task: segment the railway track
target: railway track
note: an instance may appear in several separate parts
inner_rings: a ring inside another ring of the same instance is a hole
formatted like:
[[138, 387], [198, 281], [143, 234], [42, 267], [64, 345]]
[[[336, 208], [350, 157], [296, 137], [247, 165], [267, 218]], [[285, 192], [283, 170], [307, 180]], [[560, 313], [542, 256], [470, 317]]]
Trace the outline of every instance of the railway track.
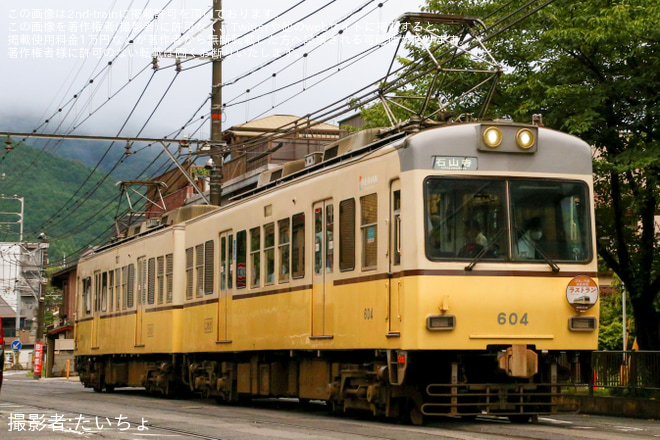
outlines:
[[[342, 419], [343, 425], [348, 425], [346, 429], [338, 429], [332, 421], [328, 424], [335, 426], [313, 426], [313, 420], [308, 423], [299, 423], [269, 420], [260, 420], [250, 417], [230, 415], [232, 424], [240, 424], [250, 427], [237, 429], [246, 434], [261, 435], [267, 437], [275, 437], [275, 432], [279, 431], [280, 438], [288, 432], [293, 434], [292, 438], [301, 435], [290, 431], [304, 432], [309, 438], [326, 437], [391, 440], [401, 439], [403, 432], [416, 438], [440, 438], [465, 440], [470, 439], [491, 439], [502, 438], [499, 434], [482, 432], [478, 433], [471, 429], [454, 426], [432, 427], [418, 427], [397, 425], [389, 423], [385, 425], [378, 420], [347, 417]], [[81, 416], [90, 420], [112, 418], [117, 414], [104, 414], [93, 411], [79, 411], [63, 410], [61, 405], [26, 405], [17, 399], [4, 399], [0, 399], [0, 415], [6, 416], [7, 410], [6, 404], [13, 404], [12, 411], [16, 414], [19, 410], [24, 414], [39, 414], [58, 413], [66, 420], [71, 420], [70, 424], [75, 424], [75, 420]], [[211, 440], [231, 440], [235, 435], [212, 434], [169, 426], [163, 422], [150, 423], [131, 417], [127, 417], [121, 422], [130, 424], [131, 427], [145, 426], [143, 436], [163, 435], [163, 437]], [[176, 408], [179, 414], [202, 417], [218, 422], [217, 407], [209, 405], [204, 402], [191, 402], [191, 405], [184, 405]], [[70, 432], [77, 437], [92, 438], [100, 435], [106, 439], [108, 431], [83, 431], [79, 429]], [[294, 402], [277, 402], [272, 400], [258, 402], [255, 410], [272, 410], [274, 406], [284, 403], [287, 407]], [[532, 437], [508, 432], [506, 437], [523, 440], [538, 440], [546, 437]], [[375, 433], [356, 432], [362, 429], [369, 429], [369, 425], [373, 426]], [[492, 423], [509, 423], [502, 419], [487, 419]], [[294, 409], [295, 415], [302, 415], [310, 412]], [[135, 436], [136, 430], [131, 428], [130, 432]], [[291, 410], [282, 409], [290, 415]]]

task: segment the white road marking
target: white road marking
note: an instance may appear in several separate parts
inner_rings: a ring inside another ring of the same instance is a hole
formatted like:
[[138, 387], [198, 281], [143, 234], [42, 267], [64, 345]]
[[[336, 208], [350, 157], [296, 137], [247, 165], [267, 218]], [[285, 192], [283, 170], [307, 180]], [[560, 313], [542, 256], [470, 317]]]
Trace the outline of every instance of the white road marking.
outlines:
[[626, 432], [635, 431], [643, 431], [643, 429], [641, 428], [632, 427], [620, 426], [615, 426], [616, 429]]
[[145, 436], [162, 437], [181, 437], [181, 435], [177, 434], [147, 434], [137, 433], [131, 435], [138, 436]]
[[539, 420], [546, 421], [553, 423], [560, 424], [574, 424], [574, 422], [568, 421], [558, 420], [556, 419], [539, 417]]

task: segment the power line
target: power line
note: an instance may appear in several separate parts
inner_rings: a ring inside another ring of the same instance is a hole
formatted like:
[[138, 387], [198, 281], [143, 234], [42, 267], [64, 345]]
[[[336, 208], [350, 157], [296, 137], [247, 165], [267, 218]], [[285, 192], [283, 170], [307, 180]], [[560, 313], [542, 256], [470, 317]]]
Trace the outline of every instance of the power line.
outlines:
[[234, 42], [247, 36], [266, 26], [277, 19], [280, 18], [299, 6], [304, 3], [305, 0], [302, 0], [287, 9], [279, 14], [256, 27], [235, 38], [232, 40], [224, 43], [223, 46], [225, 46], [234, 43]]
[[310, 13], [304, 16], [293, 23], [289, 27], [285, 27], [278, 30], [254, 42], [233, 51], [229, 54], [225, 56], [225, 58], [239, 53], [265, 41], [283, 32], [289, 28], [295, 27], [296, 25], [321, 11], [337, 1], [338, 0], [330, 0], [329, 2]]

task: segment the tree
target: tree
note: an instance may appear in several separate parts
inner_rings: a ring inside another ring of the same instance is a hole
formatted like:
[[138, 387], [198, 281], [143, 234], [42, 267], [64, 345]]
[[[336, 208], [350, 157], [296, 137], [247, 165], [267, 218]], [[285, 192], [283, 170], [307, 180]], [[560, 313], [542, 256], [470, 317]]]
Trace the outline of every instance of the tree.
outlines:
[[[638, 341], [641, 349], [660, 349], [658, 302], [660, 287], [660, 234], [656, 231], [655, 216], [659, 213], [660, 191], [660, 33], [660, 3], [646, 0], [558, 0], [518, 23], [515, 27], [488, 40], [488, 46], [506, 67], [490, 108], [491, 116], [510, 115], [521, 121], [529, 121], [533, 113], [541, 113], [546, 126], [577, 135], [594, 147], [596, 211], [596, 225], [598, 237], [598, 254], [623, 282], [631, 299]], [[428, 0], [427, 11], [484, 17], [491, 34], [499, 27], [497, 21], [527, 2], [503, 0]]]

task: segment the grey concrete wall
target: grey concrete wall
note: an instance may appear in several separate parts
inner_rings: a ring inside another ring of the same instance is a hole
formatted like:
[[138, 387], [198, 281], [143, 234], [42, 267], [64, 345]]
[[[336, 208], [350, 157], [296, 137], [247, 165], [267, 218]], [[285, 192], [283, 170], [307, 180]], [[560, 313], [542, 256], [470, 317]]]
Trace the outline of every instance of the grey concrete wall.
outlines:
[[579, 412], [585, 414], [593, 414], [619, 416], [641, 418], [660, 419], [660, 400], [625, 397], [614, 397], [592, 396], [573, 395], [562, 397], [568, 403], [575, 403], [580, 407]]

